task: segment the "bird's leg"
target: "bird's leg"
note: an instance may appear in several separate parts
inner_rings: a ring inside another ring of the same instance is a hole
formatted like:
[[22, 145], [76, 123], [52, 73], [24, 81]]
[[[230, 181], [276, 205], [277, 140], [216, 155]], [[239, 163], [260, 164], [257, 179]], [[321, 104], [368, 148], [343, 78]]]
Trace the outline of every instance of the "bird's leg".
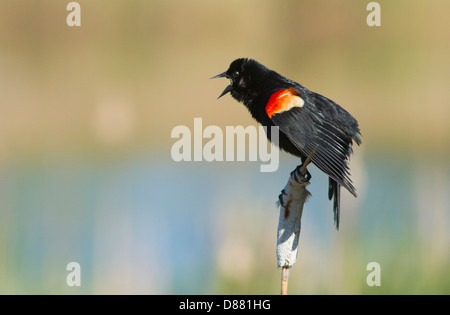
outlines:
[[307, 158], [306, 159], [302, 158], [302, 164], [296, 167], [296, 168], [292, 173], [291, 171], [291, 175], [293, 178], [297, 183], [301, 183], [298, 178], [297, 175], [303, 177], [302, 182], [308, 182], [312, 177], [308, 170], [307, 169], [308, 164], [312, 161], [313, 156], [318, 147], [318, 144], [311, 152]]

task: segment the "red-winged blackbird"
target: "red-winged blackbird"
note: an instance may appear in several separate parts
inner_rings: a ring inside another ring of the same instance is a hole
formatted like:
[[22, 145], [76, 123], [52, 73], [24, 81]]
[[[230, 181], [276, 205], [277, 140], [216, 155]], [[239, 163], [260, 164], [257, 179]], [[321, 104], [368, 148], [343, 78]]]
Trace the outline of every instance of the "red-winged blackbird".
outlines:
[[246, 106], [252, 115], [258, 122], [267, 127], [267, 137], [271, 139], [270, 126], [279, 126], [279, 148], [300, 158], [304, 162], [313, 149], [317, 147], [312, 159], [313, 164], [329, 176], [328, 196], [330, 200], [334, 197], [333, 208], [335, 225], [339, 230], [340, 204], [340, 185], [344, 186], [348, 191], [356, 197], [356, 192], [350, 177], [348, 162], [352, 149], [353, 141], [361, 145], [361, 135], [357, 120], [335, 102], [321, 95], [314, 92], [266, 67], [253, 59], [241, 58], [232, 62], [228, 70], [214, 77], [218, 78], [227, 77], [231, 82], [218, 98], [230, 92], [232, 97]]

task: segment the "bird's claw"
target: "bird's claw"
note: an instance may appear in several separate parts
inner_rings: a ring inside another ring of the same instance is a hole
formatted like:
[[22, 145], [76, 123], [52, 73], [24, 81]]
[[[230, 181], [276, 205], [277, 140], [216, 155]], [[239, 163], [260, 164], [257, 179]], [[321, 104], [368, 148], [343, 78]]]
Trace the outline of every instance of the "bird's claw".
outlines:
[[285, 192], [284, 188], [281, 192], [281, 193], [278, 198], [279, 198], [280, 205], [283, 207], [284, 207], [284, 202], [282, 197], [284, 196], [282, 195], [287, 195]]
[[300, 184], [306, 182], [310, 181], [310, 180], [312, 177], [308, 170], [305, 168], [306, 173], [304, 175], [302, 171], [303, 165], [302, 163], [301, 165], [297, 166], [295, 170], [291, 172], [291, 176], [295, 181], [296, 182]]

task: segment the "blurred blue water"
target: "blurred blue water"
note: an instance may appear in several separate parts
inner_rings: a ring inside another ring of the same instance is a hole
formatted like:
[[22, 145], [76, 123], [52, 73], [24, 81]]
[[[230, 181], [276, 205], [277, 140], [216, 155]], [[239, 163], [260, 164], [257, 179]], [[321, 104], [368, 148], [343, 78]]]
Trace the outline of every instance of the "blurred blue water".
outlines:
[[[145, 155], [116, 162], [88, 161], [56, 162], [14, 166], [3, 171], [0, 181], [2, 204], [1, 243], [3, 267], [7, 275], [0, 287], [5, 293], [43, 293], [74, 292], [65, 285], [66, 265], [71, 261], [79, 262], [82, 267], [83, 283], [78, 292], [87, 293], [103, 292], [102, 286], [117, 285], [106, 292], [122, 293], [128, 287], [119, 285], [123, 278], [140, 283], [133, 293], [168, 293], [191, 294], [207, 293], [214, 289], [214, 280], [218, 237], [216, 230], [226, 208], [216, 204], [218, 201], [233, 204], [243, 199], [252, 200], [267, 206], [267, 211], [259, 216], [272, 220], [277, 217], [274, 203], [296, 161], [290, 157], [283, 157], [278, 173], [259, 173], [259, 163], [199, 163], [176, 163], [170, 160]], [[366, 247], [376, 248], [382, 239], [389, 242], [382, 250], [393, 250], [402, 243], [405, 237], [413, 236], [417, 218], [414, 210], [415, 180], [414, 170], [417, 166], [413, 161], [380, 156], [364, 160], [365, 184], [361, 187], [354, 233]], [[302, 232], [319, 244], [327, 245], [334, 232], [331, 205], [327, 199], [327, 178], [316, 169], [312, 168], [312, 184], [309, 188], [313, 196], [305, 207]], [[343, 227], [350, 225], [352, 212], [347, 212], [343, 209]], [[113, 277], [114, 281], [102, 283], [102, 277]], [[244, 206], [242, 212], [261, 211]], [[442, 165], [443, 172], [449, 172]]]

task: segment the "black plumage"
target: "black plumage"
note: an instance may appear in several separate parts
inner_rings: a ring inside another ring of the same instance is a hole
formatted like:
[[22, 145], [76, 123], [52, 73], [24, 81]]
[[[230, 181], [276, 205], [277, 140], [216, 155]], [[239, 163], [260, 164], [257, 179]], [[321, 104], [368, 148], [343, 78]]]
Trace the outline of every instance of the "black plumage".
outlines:
[[[227, 71], [215, 77], [226, 77], [232, 82], [219, 97], [230, 92], [233, 98], [245, 105], [256, 120], [264, 126], [279, 126], [279, 147], [283, 150], [301, 158], [303, 163], [312, 150], [317, 147], [312, 159], [313, 164], [329, 176], [328, 198], [333, 199], [333, 209], [336, 228], [339, 228], [340, 212], [340, 186], [344, 186], [350, 193], [356, 197], [356, 190], [351, 180], [348, 164], [349, 157], [352, 152], [353, 141], [361, 145], [361, 133], [356, 119], [340, 106], [328, 98], [312, 91], [266, 67], [253, 59], [243, 58], [233, 61]], [[271, 140], [270, 131], [267, 137]]]

